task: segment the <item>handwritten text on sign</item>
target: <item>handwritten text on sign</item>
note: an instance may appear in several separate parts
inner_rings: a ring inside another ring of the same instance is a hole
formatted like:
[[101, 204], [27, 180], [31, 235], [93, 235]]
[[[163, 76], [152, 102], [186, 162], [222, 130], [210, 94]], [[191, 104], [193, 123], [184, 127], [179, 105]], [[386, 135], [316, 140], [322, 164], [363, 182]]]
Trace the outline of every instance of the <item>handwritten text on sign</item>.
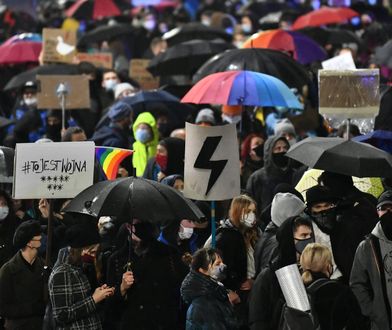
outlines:
[[75, 196], [93, 183], [94, 159], [94, 142], [73, 142], [65, 143], [22, 144], [17, 144], [15, 160], [14, 193], [15, 198], [71, 198]]

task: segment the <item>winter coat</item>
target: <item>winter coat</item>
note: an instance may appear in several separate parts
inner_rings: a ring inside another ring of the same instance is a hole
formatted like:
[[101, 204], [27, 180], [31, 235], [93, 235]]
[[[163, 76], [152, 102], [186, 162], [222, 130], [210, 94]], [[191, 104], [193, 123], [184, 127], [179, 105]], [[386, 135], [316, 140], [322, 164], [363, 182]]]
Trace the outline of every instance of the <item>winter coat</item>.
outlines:
[[149, 142], [145, 144], [137, 140], [133, 144], [133, 149], [134, 153], [132, 163], [133, 161], [133, 167], [136, 168], [136, 174], [138, 177], [142, 176], [145, 170], [147, 163], [150, 158], [155, 156], [159, 138], [159, 133], [157, 128], [156, 121], [152, 114], [148, 112], [143, 113], [139, 114], [133, 125], [133, 133], [136, 138], [136, 131], [139, 124], [143, 123], [147, 124], [151, 127], [153, 135], [153, 139]]
[[247, 279], [247, 251], [244, 239], [242, 233], [235, 227], [231, 224], [230, 220], [225, 220], [222, 226], [217, 230], [216, 239], [216, 249], [220, 251], [223, 262], [226, 264], [226, 279], [222, 281], [226, 288], [236, 291], [240, 288], [241, 284]]
[[13, 246], [13, 237], [16, 229], [19, 224], [17, 219], [13, 215], [11, 218], [10, 214], [7, 218], [2, 221], [0, 219], [0, 268], [10, 259], [13, 257], [16, 252]]
[[273, 136], [268, 138], [264, 145], [264, 167], [254, 172], [249, 179], [246, 186], [246, 190], [256, 201], [259, 214], [271, 203], [274, 196], [274, 190], [277, 185], [281, 183], [287, 183], [291, 184], [292, 178], [294, 172], [290, 165], [290, 161], [285, 169], [279, 167], [274, 163], [272, 155], [273, 148], [278, 140], [283, 139], [286, 141], [282, 136]]
[[54, 269], [49, 279], [49, 288], [50, 300], [52, 308], [53, 317], [56, 324], [56, 329], [79, 329], [83, 330], [90, 329], [102, 329], [101, 321], [97, 312], [97, 307], [92, 297], [92, 290], [88, 281], [81, 268], [70, 264], [66, 262], [64, 262]]
[[[311, 294], [311, 302], [313, 306], [322, 330], [366, 330], [367, 328], [366, 319], [363, 317], [357, 300], [350, 288], [338, 281], [330, 280], [323, 276], [319, 277], [324, 278], [320, 281], [325, 281], [320, 288]], [[309, 287], [313, 282], [308, 284]]]
[[184, 301], [188, 304], [190, 304], [187, 314], [186, 327], [187, 330], [232, 330], [239, 329], [237, 323], [231, 304], [228, 299], [228, 292], [222, 284], [201, 273], [191, 270], [184, 280], [181, 287], [181, 294]]
[[108, 126], [102, 126], [99, 130], [95, 132], [91, 139], [93, 141], [98, 145], [102, 146], [115, 147], [119, 148], [130, 149], [131, 145], [131, 137], [127, 129], [123, 129], [114, 123], [112, 123]]
[[386, 285], [385, 278], [383, 257], [381, 254], [380, 241], [388, 242], [379, 222], [369, 237], [362, 241], [356, 252], [350, 279], [350, 285], [353, 292], [357, 298], [363, 314], [371, 319], [371, 330], [385, 330], [390, 329], [391, 319], [390, 303], [387, 298]]
[[278, 227], [274, 223], [270, 222], [262, 234], [260, 238], [256, 243], [254, 255], [255, 263], [256, 276], [266, 267], [267, 267], [272, 260], [276, 257], [276, 249], [278, 245], [276, 238], [276, 234]]
[[28, 264], [24, 259], [20, 251], [19, 251], [0, 269], [0, 315], [6, 319], [6, 324], [11, 329], [24, 329], [28, 330], [37, 329], [42, 329], [42, 324], [45, 311], [45, 284], [42, 275], [44, 263], [41, 259], [37, 257], [32, 265]]

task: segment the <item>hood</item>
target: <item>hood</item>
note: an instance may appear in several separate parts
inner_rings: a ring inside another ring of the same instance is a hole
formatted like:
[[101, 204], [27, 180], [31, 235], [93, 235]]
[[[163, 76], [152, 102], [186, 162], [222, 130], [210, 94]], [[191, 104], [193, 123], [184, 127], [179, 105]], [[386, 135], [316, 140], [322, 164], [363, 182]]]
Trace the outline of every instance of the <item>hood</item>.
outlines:
[[160, 141], [159, 144], [164, 146], [167, 150], [168, 154], [167, 161], [167, 167], [163, 174], [167, 175], [178, 174], [183, 175], [184, 171], [185, 146], [185, 141], [178, 138], [169, 137]]
[[[280, 136], [274, 135], [276, 136], [272, 136], [267, 139], [264, 145], [264, 166], [268, 172], [272, 172], [277, 174], [284, 173], [286, 171], [276, 165], [273, 161], [272, 156], [272, 152], [273, 148], [278, 140], [284, 140], [287, 144], [289, 147], [289, 144], [286, 139], [282, 136]], [[290, 161], [289, 159], [288, 168], [290, 167]]]
[[271, 205], [271, 220], [276, 226], [280, 227], [282, 223], [286, 220], [291, 217], [297, 216], [305, 210], [306, 206], [298, 197], [290, 193], [277, 193], [274, 198]]
[[136, 136], [136, 129], [139, 124], [144, 123], [148, 125], [152, 128], [153, 136], [154, 134], [153, 140], [148, 144], [152, 144], [156, 145], [158, 142], [159, 138], [159, 134], [156, 123], [156, 120], [152, 114], [148, 112], [144, 112], [139, 114], [132, 126], [134, 136]]
[[227, 300], [227, 291], [223, 285], [211, 279], [210, 277], [195, 271], [191, 270], [184, 280], [181, 287], [181, 295], [183, 299], [187, 304], [191, 304], [193, 300], [199, 297], [206, 296], [212, 296], [222, 301]]
[[291, 217], [282, 223], [277, 232], [276, 237], [278, 244], [278, 259], [274, 266], [275, 269], [277, 269], [293, 264], [297, 263], [296, 251], [294, 243], [293, 232], [293, 222], [296, 217]]
[[371, 233], [379, 239], [385, 242], [385, 243], [392, 244], [390, 240], [386, 237], [384, 233], [380, 222], [378, 222], [375, 227], [372, 231]]

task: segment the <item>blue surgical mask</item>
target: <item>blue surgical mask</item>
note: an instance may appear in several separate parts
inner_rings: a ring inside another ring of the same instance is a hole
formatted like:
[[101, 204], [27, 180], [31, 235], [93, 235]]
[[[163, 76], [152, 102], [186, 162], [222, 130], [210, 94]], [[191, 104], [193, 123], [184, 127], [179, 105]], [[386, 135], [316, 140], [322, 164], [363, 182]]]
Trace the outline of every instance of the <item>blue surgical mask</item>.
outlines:
[[137, 140], [144, 144], [148, 142], [152, 139], [152, 136], [149, 130], [141, 128], [140, 128], [136, 130], [135, 136], [136, 140]]
[[116, 81], [118, 80], [113, 79], [109, 79], [105, 81], [104, 82], [104, 86], [107, 91], [114, 91], [115, 88], [118, 82]]
[[242, 31], [246, 34], [251, 33], [252, 29], [252, 26], [248, 24], [243, 24], [241, 25]]

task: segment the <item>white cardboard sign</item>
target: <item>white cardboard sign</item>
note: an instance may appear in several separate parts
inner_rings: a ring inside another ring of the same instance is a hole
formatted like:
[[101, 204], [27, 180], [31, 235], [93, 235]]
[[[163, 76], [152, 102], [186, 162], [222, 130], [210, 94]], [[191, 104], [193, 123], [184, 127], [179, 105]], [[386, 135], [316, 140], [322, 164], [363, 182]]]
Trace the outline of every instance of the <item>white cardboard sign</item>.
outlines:
[[197, 200], [216, 201], [230, 199], [240, 194], [240, 170], [239, 151], [235, 124], [212, 127], [205, 127], [186, 123], [185, 171], [185, 178], [184, 195], [189, 198]]
[[351, 54], [347, 52], [343, 54], [329, 59], [322, 62], [322, 68], [325, 70], [355, 70], [356, 68], [355, 63]]
[[40, 144], [30, 143], [17, 144], [15, 152], [13, 193], [13, 198], [20, 199], [57, 198], [72, 198], [89, 186], [93, 184], [94, 161], [95, 153], [95, 146], [94, 142], [65, 142], [53, 143], [49, 142]]

